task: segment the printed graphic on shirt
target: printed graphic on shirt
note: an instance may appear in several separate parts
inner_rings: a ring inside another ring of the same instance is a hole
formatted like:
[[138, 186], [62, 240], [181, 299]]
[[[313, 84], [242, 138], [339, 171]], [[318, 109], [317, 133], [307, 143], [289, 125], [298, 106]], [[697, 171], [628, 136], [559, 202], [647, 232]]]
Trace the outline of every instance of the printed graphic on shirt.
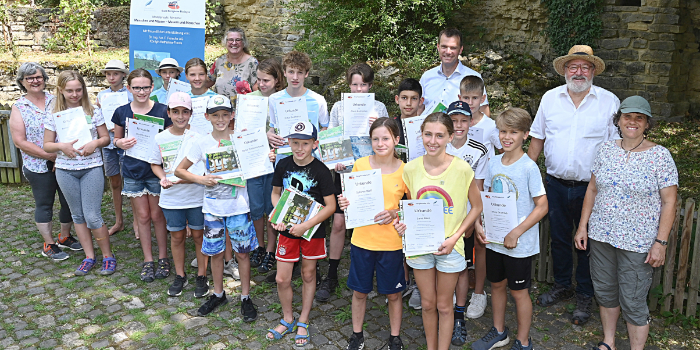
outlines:
[[491, 192], [500, 193], [516, 193], [516, 201], [519, 196], [519, 192], [513, 180], [508, 177], [507, 175], [503, 174], [497, 174], [493, 176], [491, 183]]
[[439, 199], [443, 201], [444, 209], [444, 214], [453, 214], [454, 203], [452, 199], [448, 193], [443, 189], [437, 186], [426, 186], [417, 191], [417, 199]]
[[225, 200], [234, 198], [233, 191], [233, 186], [228, 185], [219, 183], [214, 186], [205, 186], [205, 198], [210, 199], [221, 199]]
[[311, 188], [316, 186], [317, 182], [311, 175], [307, 169], [293, 172], [287, 171], [283, 178], [283, 184], [285, 189], [291, 187], [292, 187], [302, 192], [307, 193]]

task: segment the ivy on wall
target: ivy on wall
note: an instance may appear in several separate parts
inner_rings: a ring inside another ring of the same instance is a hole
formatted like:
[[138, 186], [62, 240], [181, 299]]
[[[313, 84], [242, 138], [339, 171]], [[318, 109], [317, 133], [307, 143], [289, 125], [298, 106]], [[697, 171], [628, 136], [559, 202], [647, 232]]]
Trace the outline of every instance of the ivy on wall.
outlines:
[[45, 48], [51, 51], [57, 51], [68, 52], [87, 48], [90, 53], [93, 45], [90, 34], [93, 15], [95, 8], [94, 4], [87, 0], [60, 0], [60, 7], [62, 14], [57, 18], [51, 19], [55, 24], [55, 31], [52, 36], [46, 40]]
[[594, 47], [595, 43], [600, 36], [602, 25], [601, 15], [603, 8], [604, 0], [541, 0], [542, 4], [546, 7], [549, 13], [547, 26], [545, 30], [553, 48], [557, 54], [562, 55], [566, 54], [573, 45], [582, 44]]

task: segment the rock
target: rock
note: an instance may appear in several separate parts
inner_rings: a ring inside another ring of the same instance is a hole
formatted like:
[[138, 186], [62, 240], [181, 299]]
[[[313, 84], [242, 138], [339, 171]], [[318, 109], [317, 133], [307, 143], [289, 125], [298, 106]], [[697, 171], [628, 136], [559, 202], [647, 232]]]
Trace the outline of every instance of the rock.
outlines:
[[137, 332], [141, 332], [146, 331], [146, 326], [139, 322], [129, 322], [124, 326], [124, 330], [127, 336], [131, 336], [133, 334]]
[[379, 77], [382, 78], [387, 78], [399, 72], [399, 69], [395, 67], [391, 66], [387, 66], [387, 67], [381, 69], [375, 74]]
[[124, 306], [128, 309], [135, 309], [144, 308], [145, 306], [143, 302], [137, 297], [134, 297], [130, 302], [124, 303]]
[[497, 82], [494, 83], [488, 86], [487, 90], [489, 93], [489, 97], [496, 98], [503, 97], [505, 94], [505, 89]]
[[499, 61], [503, 59], [503, 57], [492, 50], [488, 50], [485, 54], [485, 57], [490, 60], [493, 61]]

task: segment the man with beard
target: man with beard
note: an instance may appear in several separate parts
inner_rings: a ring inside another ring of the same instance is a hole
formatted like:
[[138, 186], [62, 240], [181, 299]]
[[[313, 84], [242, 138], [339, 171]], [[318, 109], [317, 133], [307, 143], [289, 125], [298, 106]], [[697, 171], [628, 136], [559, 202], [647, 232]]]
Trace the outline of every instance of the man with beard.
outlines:
[[589, 319], [593, 290], [589, 267], [588, 251], [577, 250], [576, 289], [572, 286], [573, 263], [572, 248], [573, 235], [579, 223], [584, 198], [591, 175], [591, 169], [598, 148], [603, 142], [617, 137], [617, 130], [612, 121], [613, 116], [619, 108], [620, 101], [613, 93], [592, 84], [593, 77], [603, 72], [606, 66], [603, 60], [593, 54], [592, 48], [585, 45], [574, 45], [567, 54], [554, 60], [555, 71], [565, 77], [566, 84], [548, 91], [542, 98], [530, 132], [532, 137], [527, 156], [536, 161], [544, 148], [551, 234], [551, 249], [553, 261], [555, 285], [548, 291], [540, 295], [536, 301], [539, 306], [548, 306], [576, 296], [577, 305], [571, 320], [574, 324], [582, 325]]

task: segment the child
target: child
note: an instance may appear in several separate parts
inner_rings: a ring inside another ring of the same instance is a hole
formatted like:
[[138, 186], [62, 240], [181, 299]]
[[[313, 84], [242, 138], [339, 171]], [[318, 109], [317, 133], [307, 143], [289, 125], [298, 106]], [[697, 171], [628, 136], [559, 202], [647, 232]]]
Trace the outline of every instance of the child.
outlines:
[[[112, 199], [115, 210], [115, 225], [108, 230], [110, 236], [124, 228], [123, 220], [122, 201], [121, 193], [122, 189], [122, 180], [120, 171], [120, 167], [123, 156], [123, 152], [114, 146], [113, 142], [114, 136], [114, 128], [108, 131], [111, 142], [105, 147], [102, 148], [105, 174], [109, 179], [112, 192]], [[121, 60], [110, 60], [101, 72], [105, 75], [107, 81], [110, 85], [110, 87], [99, 92], [97, 96], [97, 105], [100, 106], [100, 101], [103, 96], [108, 93], [127, 91], [129, 102], [133, 101], [133, 95], [129, 92], [124, 84], [124, 80], [129, 71]], [[134, 219], [133, 228], [138, 239], [138, 226]]]
[[[257, 267], [259, 272], [266, 273], [271, 270], [275, 261], [274, 253], [277, 234], [266, 217], [273, 209], [271, 198], [273, 174], [269, 174], [247, 180], [247, 187], [251, 190], [250, 201], [251, 213], [257, 235], [259, 246], [251, 255], [251, 267]], [[257, 70], [257, 84], [260, 89], [248, 94], [250, 95], [268, 97], [284, 88], [283, 72], [281, 64], [275, 58], [270, 58], [259, 63]], [[265, 244], [265, 226], [267, 231], [267, 244]]]
[[[468, 136], [469, 126], [471, 119], [471, 112], [468, 104], [461, 101], [457, 101], [450, 104], [446, 112], [453, 122], [455, 132], [454, 138], [451, 143], [447, 145], [446, 152], [465, 161], [471, 166], [474, 171], [474, 181], [479, 191], [483, 191], [483, 183], [486, 176], [487, 168], [487, 150], [484, 145]], [[456, 346], [461, 346], [466, 342], [467, 334], [466, 325], [464, 319], [464, 315], [465, 307], [469, 286], [467, 270], [463, 270], [460, 274], [456, 290], [455, 323], [452, 338], [452, 344]], [[470, 233], [468, 238], [464, 237], [465, 243], [465, 254], [468, 264], [472, 258], [472, 251], [474, 236]], [[479, 216], [475, 226], [475, 230], [481, 230], [481, 221]]]
[[[171, 235], [171, 249], [176, 272], [175, 280], [168, 290], [168, 296], [179, 296], [184, 288], [188, 283], [185, 272], [185, 249], [186, 227], [190, 228], [195, 244], [198, 263], [198, 271], [194, 295], [197, 299], [205, 296], [210, 292], [206, 275], [207, 260], [201, 252], [204, 225], [202, 211], [202, 205], [204, 190], [203, 186], [184, 180], [171, 181], [167, 178], [166, 173], [172, 174], [179, 164], [189, 152], [193, 144], [200, 136], [196, 131], [188, 130], [189, 120], [192, 114], [192, 104], [190, 96], [183, 92], [176, 92], [171, 95], [168, 105], [168, 116], [172, 119], [173, 125], [155, 136], [155, 141], [152, 146], [153, 154], [151, 161], [151, 169], [160, 180], [160, 184], [162, 188], [159, 203], [165, 217], [167, 228]], [[165, 160], [161, 155], [163, 151], [173, 148], [177, 150], [172, 159]], [[204, 168], [201, 163], [197, 163], [188, 170], [196, 174], [204, 174]]]
[[[330, 296], [338, 288], [338, 268], [345, 241], [345, 218], [342, 210], [338, 206], [333, 217], [333, 225], [331, 230], [328, 273], [319, 286], [315, 297], [317, 301], [326, 302], [330, 300]], [[359, 63], [350, 67], [346, 74], [346, 80], [350, 88], [350, 93], [368, 93], [372, 86], [374, 79], [374, 73], [371, 67], [365, 63]], [[350, 136], [355, 160], [372, 154], [372, 147], [369, 137]], [[335, 103], [331, 110], [330, 127], [342, 126], [344, 121], [343, 114], [343, 100]], [[378, 118], [389, 116], [385, 106], [382, 102], [375, 100], [374, 109], [369, 120], [370, 126]], [[350, 171], [342, 163], [336, 163], [335, 185], [337, 194], [342, 193], [341, 186], [340, 173]]]
[[206, 87], [208, 79], [206, 63], [199, 58], [196, 57], [189, 60], [186, 64], [184, 69], [185, 75], [191, 86], [191, 90], [188, 95], [193, 98], [205, 96], [213, 96], [218, 95]]
[[399, 143], [406, 146], [402, 124], [402, 119], [418, 116], [418, 107], [423, 104], [424, 98], [422, 97], [422, 88], [418, 80], [411, 78], [406, 78], [399, 85], [397, 94], [395, 97], [395, 101], [398, 105], [400, 110], [400, 115], [394, 118], [398, 122], [400, 134], [399, 137]]
[[[229, 98], [221, 95], [210, 97], [205, 116], [213, 125], [212, 133], [201, 137], [194, 143], [186, 157], [177, 167], [175, 174], [179, 178], [206, 186], [202, 210], [204, 214], [204, 237], [200, 253], [211, 257], [211, 268], [214, 281], [214, 293], [198, 310], [198, 316], [206, 316], [218, 307], [227, 303], [226, 293], [223, 289], [224, 253], [226, 244], [225, 235], [229, 235], [239, 266], [241, 285], [241, 314], [245, 322], [253, 322], [257, 317], [257, 308], [250, 297], [250, 270], [249, 253], [258, 246], [255, 230], [250, 218], [249, 211], [248, 193], [246, 187], [235, 187], [227, 184], [219, 183], [220, 176], [212, 175], [207, 171], [205, 175], [194, 174], [188, 170], [194, 164], [206, 161], [206, 154], [215, 151], [224, 140], [229, 141], [233, 131], [228, 127], [233, 118], [233, 109]], [[199, 264], [200, 268], [205, 264]]]
[[157, 102], [163, 103], [167, 103], [167, 97], [169, 86], [170, 79], [179, 79], [180, 75], [183, 70], [175, 59], [171, 58], [164, 58], [160, 63], [158, 69], [155, 70], [158, 75], [162, 78], [162, 86], [158, 89], [154, 91], [150, 94], [151, 99]]
[[56, 86], [56, 100], [53, 113], [64, 111], [72, 108], [81, 107], [90, 123], [91, 141], [75, 150], [74, 145], [77, 140], [59, 140], [54, 115], [47, 115], [44, 121], [45, 129], [43, 147], [46, 152], [58, 153], [55, 164], [56, 179], [64, 195], [70, 209], [76, 233], [85, 253], [86, 257], [73, 275], [80, 276], [87, 275], [96, 262], [96, 258], [91, 235], [94, 236], [103, 255], [101, 275], [109, 275], [115, 272], [117, 264], [116, 260], [110, 249], [109, 234], [101, 215], [102, 192], [104, 187], [104, 175], [101, 168], [103, 164], [98, 148], [106, 146], [109, 142], [109, 135], [100, 111], [94, 109], [87, 96], [87, 88], [82, 76], [74, 71], [63, 71], [58, 76]]
[[[133, 212], [139, 227], [138, 231], [144, 258], [140, 277], [143, 282], [152, 282], [156, 278], [163, 279], [169, 276], [171, 266], [167, 256], [167, 232], [165, 219], [162, 211], [158, 204], [161, 186], [149, 163], [129, 156], [124, 156], [122, 167], [122, 173], [124, 180], [122, 194], [130, 198]], [[135, 146], [137, 141], [134, 137], [125, 138], [126, 118], [131, 118], [137, 113], [164, 119], [164, 126], [166, 130], [173, 123], [167, 114], [167, 106], [149, 99], [150, 92], [153, 88], [153, 80], [151, 74], [143, 69], [136, 69], [129, 74], [127, 78], [128, 89], [133, 94], [134, 100], [130, 103], [116, 109], [112, 118], [114, 125], [114, 145], [123, 150], [127, 150]], [[153, 224], [157, 242], [159, 255], [157, 271], [153, 260], [151, 236], [151, 224]]]
[[[428, 350], [447, 350], [450, 345], [454, 320], [452, 299], [460, 272], [466, 268], [463, 234], [470, 234], [470, 230], [482, 210], [480, 194], [474, 180], [474, 172], [466, 162], [445, 152], [447, 144], [453, 140], [454, 128], [452, 121], [446, 114], [439, 112], [428, 115], [421, 126], [422, 137], [426, 154], [408, 163], [404, 170], [403, 179], [409, 190], [409, 198], [414, 199], [440, 198], [445, 202], [444, 213], [445, 240], [436, 254], [429, 254], [407, 259], [408, 265], [414, 269], [415, 280], [421, 295], [422, 316]], [[406, 225], [396, 221], [395, 226], [401, 235], [405, 231]], [[467, 211], [470, 203], [472, 209]]]
[[[403, 345], [399, 336], [403, 309], [401, 294], [406, 285], [403, 263], [402, 240], [391, 224], [397, 215], [400, 201], [408, 191], [402, 178], [404, 165], [393, 148], [398, 144], [398, 124], [392, 119], [384, 117], [376, 120], [370, 128], [370, 136], [374, 155], [358, 159], [352, 168], [354, 172], [381, 168], [385, 210], [375, 216], [375, 225], [355, 228], [351, 239], [351, 262], [347, 285], [353, 290], [352, 305], [353, 333], [348, 340], [348, 350], [359, 350], [364, 348], [363, 324], [368, 293], [373, 290], [373, 276], [376, 269], [378, 292], [387, 295], [391, 330], [388, 343], [390, 350], [401, 350]], [[339, 204], [343, 211], [351, 204], [342, 194], [338, 196]]]
[[[288, 231], [283, 224], [273, 225], [280, 233], [276, 254], [278, 269], [276, 279], [279, 298], [282, 306], [283, 316], [278, 326], [267, 333], [267, 339], [279, 339], [284, 335], [298, 328], [295, 338], [296, 346], [303, 347], [309, 342], [308, 322], [316, 286], [316, 261], [326, 257], [325, 235], [326, 229], [324, 221], [335, 211], [335, 190], [331, 174], [326, 165], [314, 157], [312, 152], [318, 145], [316, 128], [311, 122], [306, 121], [295, 124], [290, 130], [288, 140], [294, 156], [281, 159], [275, 169], [273, 180], [272, 203], [276, 206], [284, 189], [292, 187], [308, 195], [325, 206], [319, 213], [308, 221], [294, 225]], [[300, 260], [300, 249], [302, 259], [301, 269], [303, 282], [302, 297], [302, 308], [298, 321], [294, 319], [292, 305], [293, 293], [291, 282], [294, 263]], [[300, 237], [305, 232], [315, 225], [319, 225], [312, 238], [308, 241]]]
[[517, 337], [511, 349], [520, 350], [529, 350], [533, 348], [529, 333], [532, 317], [532, 303], [528, 290], [531, 284], [531, 272], [532, 256], [539, 253], [538, 222], [548, 213], [548, 203], [538, 166], [523, 152], [522, 147], [529, 134], [532, 118], [525, 110], [518, 108], [509, 108], [498, 116], [496, 122], [499, 132], [499, 138], [505, 153], [494, 157], [489, 164], [489, 171], [484, 186], [497, 193], [516, 193], [517, 214], [520, 224], [505, 237], [503, 245], [487, 243], [485, 234], [481, 231], [477, 233], [482, 244], [487, 244], [486, 257], [487, 276], [492, 288], [492, 298], [493, 326], [485, 336], [471, 345], [473, 350], [485, 350], [507, 345], [509, 341], [508, 327], [505, 326], [506, 286], [511, 290], [511, 295], [515, 299], [518, 331]]

